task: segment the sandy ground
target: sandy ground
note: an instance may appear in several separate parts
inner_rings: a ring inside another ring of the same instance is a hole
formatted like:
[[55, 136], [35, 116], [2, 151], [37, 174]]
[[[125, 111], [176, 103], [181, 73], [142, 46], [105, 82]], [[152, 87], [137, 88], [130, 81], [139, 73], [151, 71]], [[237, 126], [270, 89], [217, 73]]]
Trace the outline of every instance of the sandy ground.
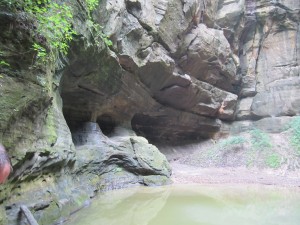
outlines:
[[208, 168], [204, 168], [188, 165], [173, 161], [171, 164], [173, 172], [172, 175], [172, 179], [175, 184], [195, 183], [202, 184], [255, 184], [272, 185], [288, 187], [300, 187], [300, 171], [291, 171], [283, 173], [279, 170], [267, 169], [261, 169], [241, 167], [232, 167], [214, 168], [216, 167]]

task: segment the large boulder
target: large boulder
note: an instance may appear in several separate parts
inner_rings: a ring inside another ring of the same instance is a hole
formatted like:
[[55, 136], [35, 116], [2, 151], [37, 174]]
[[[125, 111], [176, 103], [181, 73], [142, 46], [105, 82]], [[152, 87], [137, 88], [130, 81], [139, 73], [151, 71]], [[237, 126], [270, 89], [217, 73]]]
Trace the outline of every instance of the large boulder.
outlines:
[[151, 183], [151, 185], [165, 184], [170, 183], [169, 178], [171, 174], [171, 169], [164, 155], [153, 145], [149, 144], [145, 138], [139, 137], [123, 128], [117, 127], [115, 133], [109, 138], [103, 134], [97, 123], [88, 122], [90, 123], [85, 123], [74, 132], [73, 137], [76, 143], [77, 157], [76, 174], [81, 174], [90, 173], [99, 175], [99, 185], [105, 187], [106, 190], [116, 188], [116, 184], [120, 187], [137, 184], [146, 184], [147, 177], [153, 175], [158, 175], [161, 179], [157, 179], [156, 182]]
[[237, 58], [233, 54], [230, 48], [230, 46], [222, 31], [209, 28], [202, 24], [199, 24], [197, 28], [193, 29], [191, 33], [186, 36], [181, 47], [183, 52], [179, 64], [184, 72], [202, 81], [204, 81], [222, 89], [232, 92], [234, 91], [234, 87], [238, 82], [240, 78], [237, 74]]

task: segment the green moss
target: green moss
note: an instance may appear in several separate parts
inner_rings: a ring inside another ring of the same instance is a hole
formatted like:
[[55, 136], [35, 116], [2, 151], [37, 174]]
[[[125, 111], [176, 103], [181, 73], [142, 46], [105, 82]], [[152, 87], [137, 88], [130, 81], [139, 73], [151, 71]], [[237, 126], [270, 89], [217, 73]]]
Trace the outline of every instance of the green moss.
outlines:
[[100, 176], [94, 175], [90, 178], [89, 182], [93, 187], [97, 187], [97, 186], [99, 183], [101, 179], [98, 177]]
[[[34, 118], [38, 115], [41, 107], [46, 98], [46, 96], [43, 92], [41, 87], [30, 82], [21, 81], [15, 78], [10, 77], [4, 74], [0, 81], [0, 86], [1, 84], [0, 93], [0, 129], [3, 133], [0, 134], [2, 143], [7, 147], [12, 147], [16, 140], [29, 134], [33, 129], [33, 122]], [[28, 118], [27, 120], [23, 119], [21, 122], [21, 118]], [[27, 132], [23, 133], [25, 128]], [[19, 123], [18, 127], [15, 123]], [[14, 129], [13, 131], [10, 129]]]
[[0, 225], [4, 225], [9, 223], [7, 223], [6, 213], [3, 205], [0, 205]]
[[56, 125], [54, 120], [55, 116], [54, 110], [52, 106], [51, 108], [49, 108], [46, 119], [45, 129], [46, 127], [45, 133], [46, 131], [47, 140], [48, 144], [52, 145], [56, 143], [57, 139], [58, 138]]
[[57, 219], [61, 217], [61, 211], [59, 207], [59, 205], [56, 201], [52, 201], [48, 207], [41, 212], [43, 213], [36, 214], [38, 213], [33, 213], [35, 217], [37, 220], [38, 224], [53, 224], [53, 222], [57, 220]]
[[28, 103], [33, 96], [34, 94], [34, 88], [32, 91], [25, 95], [25, 88], [22, 83], [15, 81], [14, 79], [2, 74], [2, 77], [0, 83], [1, 87], [0, 92], [1, 99], [0, 97], [0, 127], [2, 128], [8, 125], [8, 123], [10, 119], [13, 115], [17, 115]]
[[248, 167], [252, 167], [254, 164], [255, 160], [256, 152], [249, 150], [248, 152], [247, 150], [247, 155], [246, 166]]
[[168, 177], [164, 176], [154, 175], [150, 175], [148, 176], [144, 176], [143, 179], [144, 184], [148, 186], [155, 186], [166, 185], [171, 184], [171, 180]]
[[82, 207], [83, 206], [85, 201], [90, 198], [89, 197], [87, 194], [81, 193], [81, 194], [76, 196], [74, 200], [74, 202], [77, 204], [75, 205], [78, 209], [78, 207]]

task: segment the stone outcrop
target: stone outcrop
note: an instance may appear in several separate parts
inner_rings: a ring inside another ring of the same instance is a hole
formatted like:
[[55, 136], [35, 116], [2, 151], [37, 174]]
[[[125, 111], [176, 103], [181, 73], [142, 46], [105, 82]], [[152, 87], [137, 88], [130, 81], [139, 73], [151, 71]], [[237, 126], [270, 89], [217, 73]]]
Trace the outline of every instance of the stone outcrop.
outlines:
[[68, 55], [58, 57], [57, 61], [46, 64], [35, 62], [36, 54], [31, 48], [34, 42], [47, 46], [43, 37], [32, 35], [35, 26], [21, 9], [14, 11], [0, 4], [0, 90], [0, 140], [6, 147], [11, 158], [14, 170], [7, 184], [0, 187], [0, 203], [6, 206], [6, 210], [0, 209], [0, 219], [6, 211], [10, 224], [17, 224], [18, 205], [30, 202], [29, 209], [34, 211], [38, 221], [48, 225], [60, 217], [65, 217], [73, 210], [84, 205], [85, 201], [100, 191], [134, 185], [158, 185], [168, 183], [171, 172], [166, 159], [153, 144], [168, 145], [177, 145], [244, 131], [255, 127], [268, 132], [282, 132], [284, 124], [300, 113], [299, 80], [300, 41], [299, 28], [299, 12], [300, 4], [298, 0], [269, 1], [265, 0], [166, 0], [150, 1], [132, 0], [118, 1], [105, 0], [100, 2], [98, 8], [91, 13], [92, 18], [103, 27], [103, 32], [113, 42], [112, 46], [106, 46], [103, 41], [95, 40], [85, 11], [79, 1], [71, 1], [70, 6], [74, 15], [73, 27], [77, 33], [71, 43]]
[[[133, 132], [119, 127], [115, 128], [114, 133], [109, 138], [103, 134], [98, 124], [96, 123], [88, 122], [79, 127], [73, 134], [73, 139], [75, 143], [78, 159], [76, 163], [75, 174], [86, 174], [90, 173], [96, 175], [101, 175], [101, 180], [99, 184], [105, 189], [116, 188], [116, 185], [125, 186], [124, 182], [147, 184], [149, 177], [154, 176], [152, 177], [158, 181], [153, 183], [159, 184], [159, 180], [153, 175], [162, 176], [160, 184], [166, 184], [170, 181], [166, 178], [170, 176], [171, 170], [167, 161], [164, 155], [162, 155], [154, 145], [149, 144], [145, 138], [136, 136]], [[137, 176], [133, 181], [132, 179], [133, 175]]]
[[[244, 77], [241, 88], [242, 97], [251, 97], [253, 100], [247, 112], [243, 112], [257, 118], [276, 116], [293, 116], [299, 114], [299, 99], [296, 93], [299, 77], [299, 9], [300, 3], [295, 1], [257, 1], [253, 6], [253, 17], [252, 24], [242, 36], [240, 50], [241, 68]], [[249, 5], [251, 1], [245, 1]]]
[[181, 47], [184, 52], [179, 60], [181, 68], [187, 73], [200, 80], [211, 84], [222, 89], [233, 92], [234, 88], [233, 86], [237, 84], [239, 80], [236, 67], [238, 63], [237, 56], [234, 56], [227, 40], [224, 35], [223, 31], [214, 29], [208, 28], [204, 24], [200, 24], [188, 34], [186, 36]]
[[[61, 91], [64, 104], [64, 114], [69, 124], [87, 121], [95, 121], [103, 115], [109, 115], [116, 125], [131, 124], [136, 131], [151, 140], [177, 142], [189, 139], [201, 139], [211, 137], [220, 127], [220, 120], [233, 120], [238, 97], [236, 87], [241, 79], [237, 69], [239, 62], [237, 57], [232, 51], [229, 43], [221, 30], [209, 28], [199, 20], [195, 22], [195, 16], [204, 12], [203, 2], [193, 1], [180, 2], [158, 1], [149, 2], [135, 1], [118, 1], [114, 2], [106, 1], [99, 6], [99, 12], [95, 12], [94, 16], [100, 24], [107, 24], [103, 29], [113, 42], [112, 51], [108, 57], [81, 43], [75, 44], [71, 49], [70, 62], [65, 71], [62, 80]], [[170, 33], [169, 27], [175, 28]], [[99, 59], [97, 63], [94, 62], [95, 58]], [[79, 71], [84, 71], [80, 76]], [[79, 66], [84, 62], [85, 66]]]

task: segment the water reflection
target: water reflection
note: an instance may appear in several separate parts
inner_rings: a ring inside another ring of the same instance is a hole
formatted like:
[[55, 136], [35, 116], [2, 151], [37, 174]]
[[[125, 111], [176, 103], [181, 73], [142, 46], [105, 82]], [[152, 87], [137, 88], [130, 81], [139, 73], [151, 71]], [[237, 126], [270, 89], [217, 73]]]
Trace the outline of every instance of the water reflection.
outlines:
[[92, 206], [81, 211], [72, 218], [68, 223], [74, 225], [181, 225], [286, 225], [299, 225], [300, 217], [300, 194], [299, 189], [282, 189], [258, 186], [238, 187], [205, 186], [195, 185], [186, 185], [182, 186], [173, 186], [154, 188], [137, 188], [107, 192], [94, 201]]
[[68, 224], [89, 225], [134, 225], [132, 224], [147, 225], [151, 221], [164, 206], [172, 189], [168, 188], [145, 188], [137, 187], [135, 188], [111, 191], [104, 193], [95, 200], [94, 199], [91, 207], [82, 210], [74, 216]]

